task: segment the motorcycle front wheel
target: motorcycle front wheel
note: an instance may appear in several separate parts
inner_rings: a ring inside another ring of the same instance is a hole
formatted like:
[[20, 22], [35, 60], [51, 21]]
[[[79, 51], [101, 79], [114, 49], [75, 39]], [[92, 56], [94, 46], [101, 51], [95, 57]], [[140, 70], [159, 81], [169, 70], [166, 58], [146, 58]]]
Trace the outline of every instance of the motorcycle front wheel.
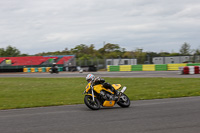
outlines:
[[92, 96], [86, 95], [85, 94], [84, 102], [87, 106], [89, 108], [93, 110], [97, 110], [100, 109], [100, 103], [98, 99], [96, 98], [95, 97], [93, 102]]
[[124, 108], [131, 106], [130, 105], [130, 101], [128, 97], [124, 94], [122, 94], [119, 101], [117, 103], [118, 105]]

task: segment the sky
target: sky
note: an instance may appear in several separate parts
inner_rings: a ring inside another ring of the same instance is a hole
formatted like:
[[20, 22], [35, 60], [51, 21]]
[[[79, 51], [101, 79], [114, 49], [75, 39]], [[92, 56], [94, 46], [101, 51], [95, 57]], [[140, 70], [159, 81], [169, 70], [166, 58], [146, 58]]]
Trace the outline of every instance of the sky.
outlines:
[[143, 51], [162, 52], [179, 52], [182, 44], [186, 42], [190, 44], [192, 49], [200, 48], [200, 0], [0, 0], [0, 48], [5, 48], [9, 45], [15, 47], [25, 54], [35, 54], [43, 52], [48, 52], [61, 51], [66, 48], [70, 49], [81, 44], [89, 45], [94, 44], [96, 49], [102, 48], [104, 44], [108, 43], [117, 44], [128, 51], [134, 50], [138, 48], [143, 49]]

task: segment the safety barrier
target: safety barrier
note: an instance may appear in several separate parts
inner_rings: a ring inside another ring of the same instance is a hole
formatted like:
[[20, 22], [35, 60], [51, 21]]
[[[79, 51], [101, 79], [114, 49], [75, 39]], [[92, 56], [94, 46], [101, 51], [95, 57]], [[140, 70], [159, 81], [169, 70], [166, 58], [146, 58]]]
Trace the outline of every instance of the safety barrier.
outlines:
[[143, 69], [142, 65], [132, 65], [131, 67], [131, 71], [142, 71], [142, 67]]
[[143, 71], [155, 71], [155, 65], [143, 65]]
[[131, 71], [131, 65], [120, 65], [120, 71]]
[[28, 68], [23, 68], [23, 72], [28, 72]]
[[188, 63], [187, 66], [200, 66], [200, 63]]
[[35, 72], [35, 68], [31, 68], [31, 72]]
[[[190, 71], [192, 71], [187, 73], [197, 73], [199, 72], [197, 72], [198, 70], [196, 69], [199, 69], [200, 63], [181, 63], [179, 64], [150, 64], [146, 65], [148, 64], [142, 65], [120, 65], [116, 66], [115, 64], [115, 66], [109, 65], [107, 67], [107, 71], [111, 72], [116, 71], [174, 71], [181, 70], [182, 67], [182, 71], [184, 67], [187, 67], [191, 69]], [[194, 72], [193, 72], [193, 68], [194, 68]], [[187, 68], [184, 68], [186, 69], [187, 69]], [[184, 70], [186, 71], [188, 70]]]
[[50, 67], [46, 67], [46, 72], [50, 72], [48, 71], [52, 68]]
[[182, 63], [180, 64], [167, 64], [168, 71], [169, 70], [179, 70], [179, 67], [183, 67], [187, 65], [186, 63]]
[[119, 66], [108, 66], [108, 71], [112, 71], [110, 72], [116, 71], [120, 71]]
[[180, 74], [199, 74], [200, 72], [200, 66], [184, 66], [186, 67], [181, 67], [179, 68]]
[[167, 64], [158, 64], [160, 65], [155, 65], [155, 71], [167, 71]]
[[[31, 68], [23, 68], [23, 72], [33, 72], [31, 73], [36, 72], [49, 72], [49, 69], [52, 67], [33, 67]], [[58, 67], [58, 71], [61, 71], [59, 72], [63, 71], [63, 67]]]

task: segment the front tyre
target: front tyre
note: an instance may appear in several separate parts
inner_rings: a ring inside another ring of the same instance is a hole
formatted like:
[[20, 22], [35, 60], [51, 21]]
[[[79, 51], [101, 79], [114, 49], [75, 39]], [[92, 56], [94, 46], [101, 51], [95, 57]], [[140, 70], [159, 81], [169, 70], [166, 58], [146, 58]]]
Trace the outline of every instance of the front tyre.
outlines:
[[124, 108], [126, 108], [130, 106], [130, 101], [128, 97], [124, 94], [122, 94], [119, 101], [117, 103], [118, 105]]
[[93, 110], [97, 110], [100, 109], [100, 103], [97, 98], [96, 99], [95, 97], [93, 102], [92, 96], [88, 95], [85, 95], [84, 102], [87, 106], [89, 108]]

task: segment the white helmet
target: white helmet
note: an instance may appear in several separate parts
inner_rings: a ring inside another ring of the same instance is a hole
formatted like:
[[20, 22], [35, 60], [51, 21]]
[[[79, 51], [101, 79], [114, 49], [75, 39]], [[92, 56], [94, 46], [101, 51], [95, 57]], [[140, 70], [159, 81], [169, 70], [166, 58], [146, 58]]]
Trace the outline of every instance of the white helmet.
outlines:
[[88, 83], [96, 78], [95, 77], [93, 74], [88, 74], [86, 77], [86, 80]]

